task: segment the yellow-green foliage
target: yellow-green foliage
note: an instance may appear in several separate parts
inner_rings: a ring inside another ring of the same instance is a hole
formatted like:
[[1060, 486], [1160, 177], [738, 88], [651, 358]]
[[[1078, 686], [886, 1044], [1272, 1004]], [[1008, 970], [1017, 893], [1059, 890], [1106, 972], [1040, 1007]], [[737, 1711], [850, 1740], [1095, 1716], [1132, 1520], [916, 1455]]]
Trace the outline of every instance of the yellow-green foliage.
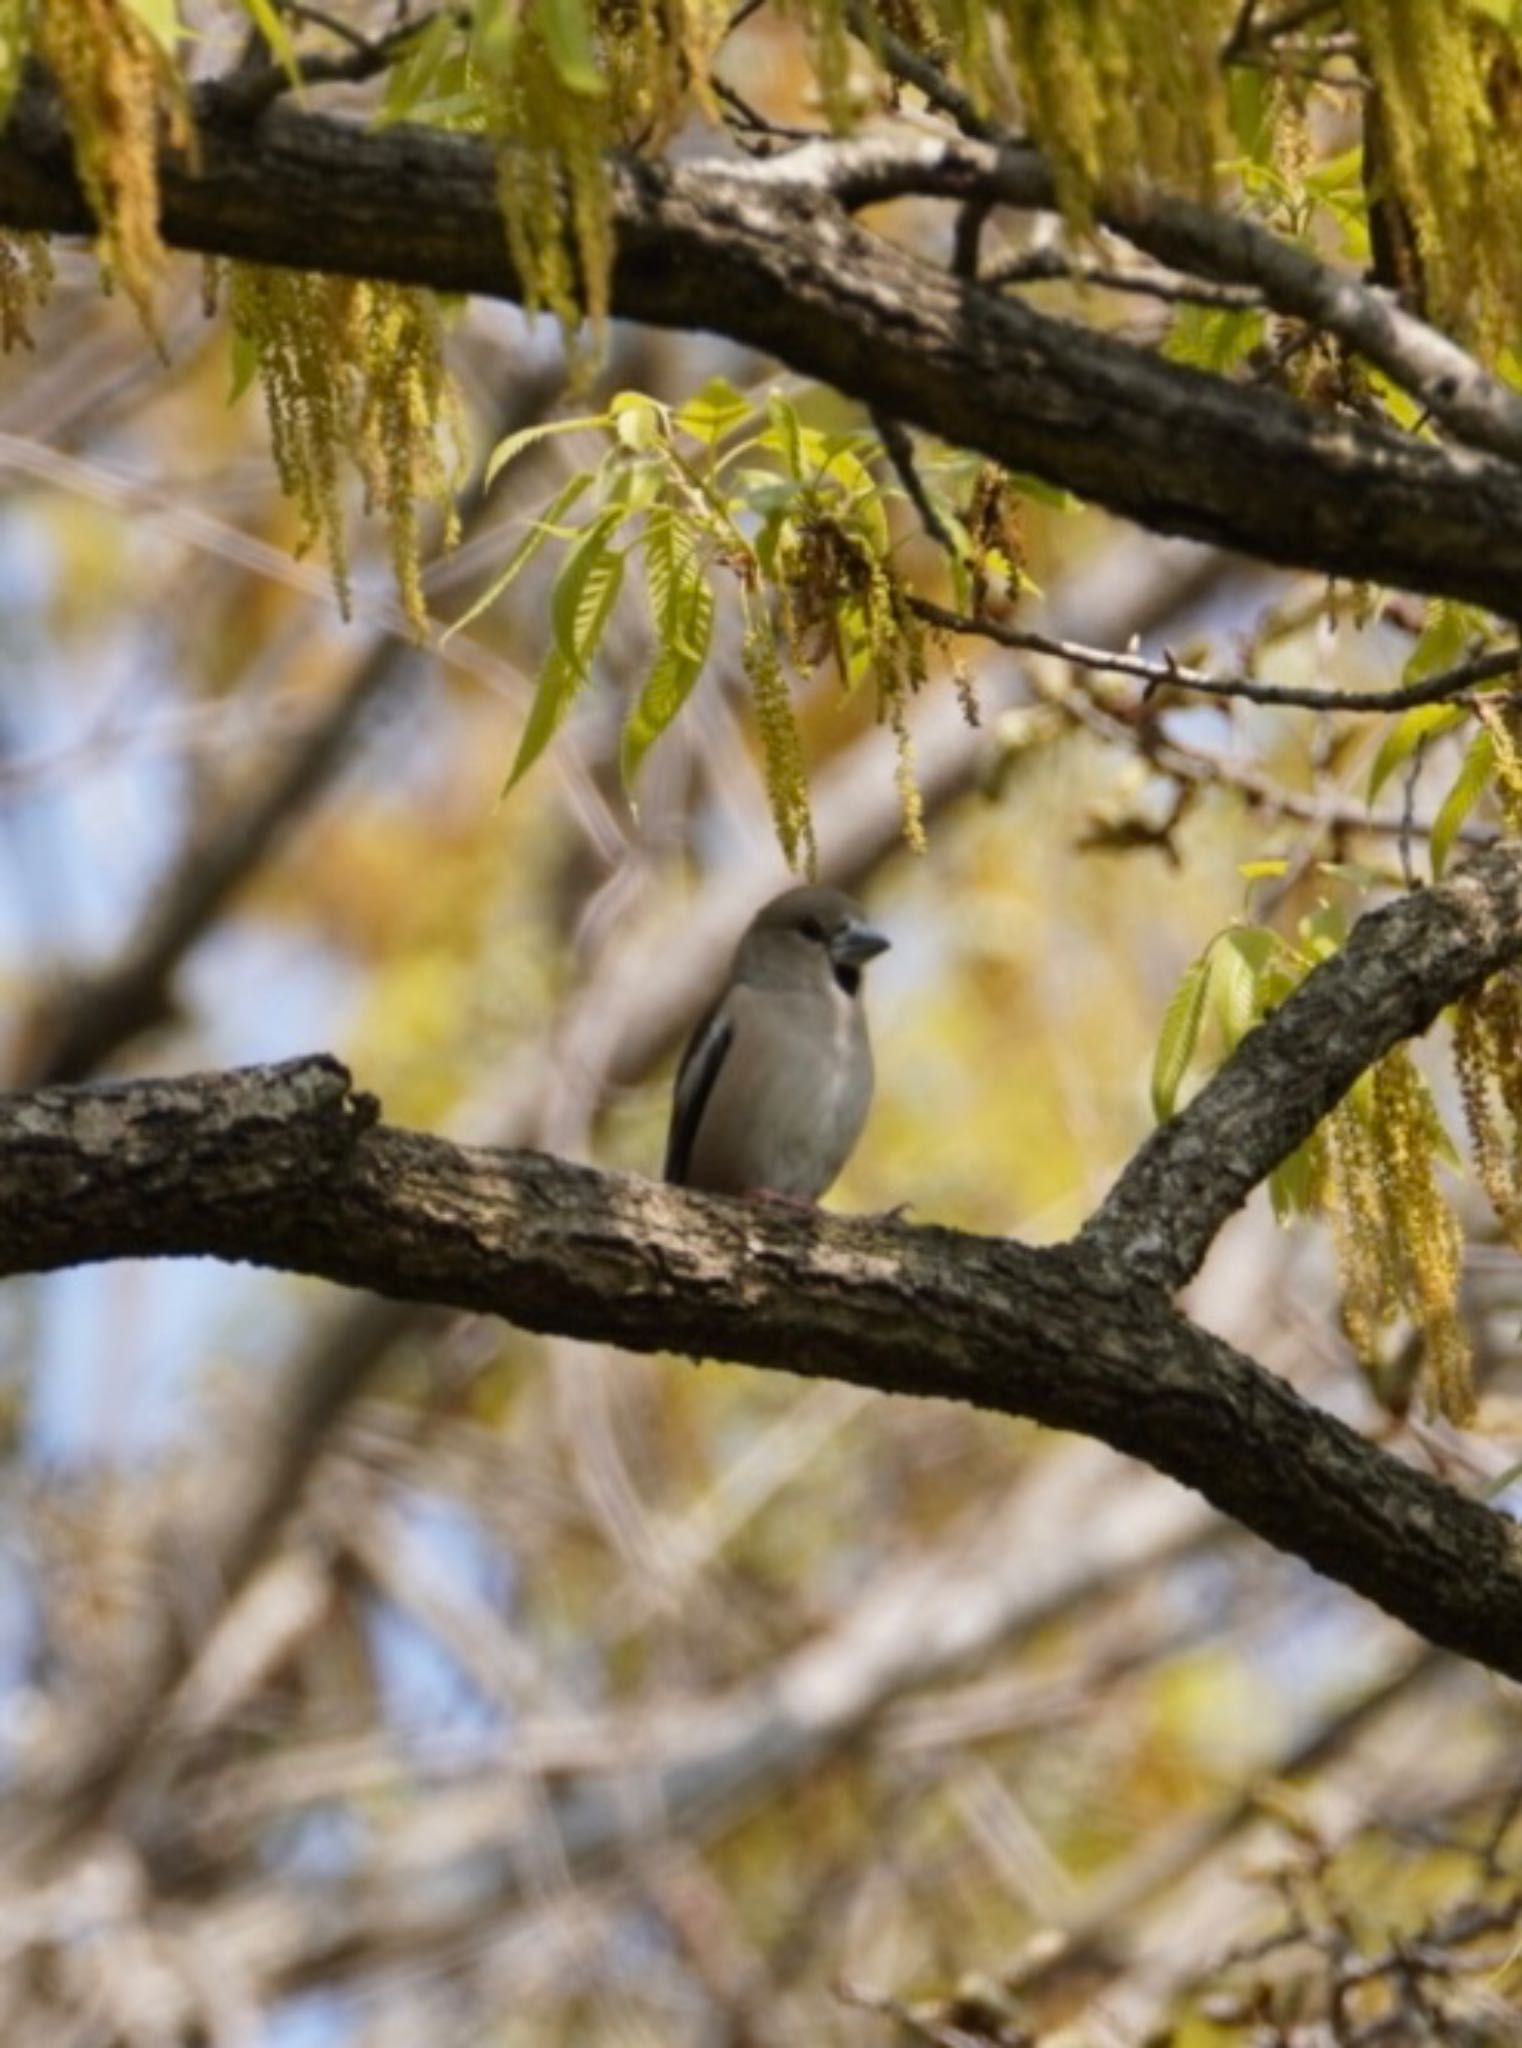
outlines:
[[14, 346], [31, 346], [30, 317], [45, 302], [54, 276], [49, 246], [41, 235], [0, 233], [0, 353], [9, 352]]
[[613, 250], [612, 195], [606, 153], [617, 148], [662, 146], [678, 124], [692, 94], [708, 105], [708, 72], [728, 11], [711, 0], [536, 0], [518, 19], [508, 22], [505, 9], [482, 8], [474, 55], [488, 130], [501, 145], [499, 189], [509, 245], [530, 308], [547, 307], [570, 327], [586, 316], [599, 323], [607, 314]]
[[31, 0], [0, 0], [0, 123], [4, 120], [19, 81], [22, 64], [30, 42]]
[[999, 10], [1008, 28], [1012, 61], [1029, 127], [1050, 157], [1065, 209], [1081, 219], [1097, 186], [1139, 173], [1202, 195], [1209, 193], [1224, 131], [1224, 93], [1219, 54], [1234, 9], [1220, 0], [1000, 0]]
[[[908, 725], [908, 703], [928, 677], [927, 628], [911, 608], [908, 591], [887, 558], [820, 508], [787, 525], [775, 558], [787, 642], [795, 665], [805, 674], [831, 656], [846, 687], [869, 675], [877, 692], [878, 714], [895, 734], [898, 758], [897, 777], [906, 841], [916, 851], [924, 851], [923, 803], [915, 776], [912, 740]], [[783, 813], [775, 794], [778, 773], [770, 775], [779, 822]]]
[[101, 261], [152, 328], [151, 290], [164, 254], [159, 231], [158, 149], [162, 130], [180, 147], [189, 141], [183, 100], [173, 68], [138, 14], [123, 0], [37, 0], [35, 46], [57, 85], [69, 124], [79, 176], [99, 225]]
[[769, 799], [779, 840], [789, 865], [813, 872], [818, 857], [809, 800], [802, 744], [788, 684], [770, 622], [755, 612], [747, 620], [742, 655], [744, 669], [752, 690]]
[[[399, 286], [239, 264], [230, 266], [229, 314], [239, 336], [252, 353], [263, 385], [280, 483], [300, 511], [302, 547], [324, 537], [342, 604], [348, 604], [347, 554], [339, 487], [342, 461], [351, 460], [365, 480], [367, 502], [388, 519], [398, 586], [408, 614], [420, 634], [427, 627], [420, 577], [419, 503], [427, 499], [449, 508], [457, 464], [447, 462], [442, 449], [451, 441], [460, 448], [460, 412], [457, 393], [445, 365], [440, 315], [433, 295]], [[453, 512], [446, 511], [447, 538], [453, 529]]]
[[1348, 0], [1376, 86], [1388, 180], [1414, 231], [1428, 307], [1435, 319], [1490, 355], [1515, 338], [1522, 315], [1522, 239], [1515, 226], [1522, 213], [1522, 39], [1498, 20], [1495, 9], [1461, 0]]
[[1422, 1333], [1427, 1392], [1437, 1410], [1458, 1423], [1471, 1419], [1475, 1408], [1468, 1339], [1457, 1309], [1462, 1255], [1462, 1232], [1436, 1178], [1435, 1155], [1443, 1141], [1427, 1090], [1408, 1051], [1402, 1046], [1386, 1056], [1331, 1116], [1325, 1127], [1329, 1169], [1323, 1197], [1329, 1200], [1336, 1231], [1343, 1286], [1343, 1316], [1350, 1340], [1368, 1367], [1378, 1369], [1380, 1333], [1400, 1315], [1407, 1315]]
[[1455, 1063], [1479, 1175], [1497, 1217], [1509, 1239], [1522, 1249], [1522, 987], [1512, 975], [1505, 973], [1457, 1007], [1454, 1032]]

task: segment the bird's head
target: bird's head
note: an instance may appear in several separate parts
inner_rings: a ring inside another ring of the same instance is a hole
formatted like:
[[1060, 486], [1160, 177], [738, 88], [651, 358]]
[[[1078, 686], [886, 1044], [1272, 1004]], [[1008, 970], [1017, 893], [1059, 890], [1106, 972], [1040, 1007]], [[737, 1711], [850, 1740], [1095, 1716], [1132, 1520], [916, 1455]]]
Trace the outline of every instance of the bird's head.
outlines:
[[890, 940], [868, 922], [860, 906], [842, 892], [828, 887], [806, 886], [789, 890], [765, 906], [755, 917], [742, 942], [737, 966], [741, 978], [785, 985], [817, 985], [822, 976], [830, 978], [849, 995], [857, 994], [864, 964], [889, 948]]

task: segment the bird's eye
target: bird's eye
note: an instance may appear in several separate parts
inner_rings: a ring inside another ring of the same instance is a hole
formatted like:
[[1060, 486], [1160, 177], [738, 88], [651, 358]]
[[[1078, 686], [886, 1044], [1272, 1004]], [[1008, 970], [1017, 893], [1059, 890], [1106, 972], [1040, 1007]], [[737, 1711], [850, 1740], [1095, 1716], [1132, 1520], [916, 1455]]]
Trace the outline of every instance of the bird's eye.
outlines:
[[814, 941], [821, 943], [826, 942], [827, 935], [823, 925], [817, 917], [809, 916], [801, 920], [799, 928], [803, 935]]

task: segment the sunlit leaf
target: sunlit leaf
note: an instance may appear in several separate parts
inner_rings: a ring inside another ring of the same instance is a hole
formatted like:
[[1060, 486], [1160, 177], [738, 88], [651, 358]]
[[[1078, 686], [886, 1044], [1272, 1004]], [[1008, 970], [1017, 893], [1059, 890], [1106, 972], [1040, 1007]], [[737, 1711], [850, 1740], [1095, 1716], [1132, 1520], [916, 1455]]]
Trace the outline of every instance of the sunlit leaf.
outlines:
[[503, 593], [549, 539], [568, 537], [558, 523], [593, 481], [588, 473], [579, 473], [568, 481], [541, 519], [532, 522], [527, 536], [511, 554], [503, 567], [461, 617], [452, 623], [442, 638], [444, 643], [483, 614]]
[[1475, 805], [1489, 784], [1495, 769], [1495, 743], [1489, 731], [1481, 731], [1472, 741], [1458, 775], [1441, 806], [1431, 831], [1430, 848], [1433, 877], [1437, 878], [1443, 871], [1454, 842]]
[[515, 431], [505, 437], [493, 448], [486, 467], [485, 480], [489, 487], [508, 465], [529, 448], [552, 436], [595, 428], [607, 428], [610, 423], [610, 414], [604, 413], [536, 423]]
[[266, 43], [272, 56], [294, 86], [300, 86], [300, 64], [294, 40], [287, 21], [271, 0], [241, 0], [241, 5]]
[[1463, 707], [1445, 704], [1415, 706], [1400, 716], [1386, 731], [1370, 771], [1366, 800], [1372, 807], [1386, 781], [1425, 744], [1458, 726], [1468, 716]]
[[589, 10], [585, 0], [537, 0], [536, 16], [550, 60], [561, 80], [571, 91], [597, 98], [607, 91], [607, 83], [599, 69]]
[[1151, 1098], [1155, 1117], [1160, 1124], [1173, 1115], [1179, 1088], [1197, 1046], [1210, 980], [1210, 962], [1208, 954], [1190, 964], [1164, 1014], [1154, 1059], [1151, 1080]]
[[551, 605], [554, 644], [541, 669], [533, 702], [504, 791], [514, 788], [551, 741], [588, 677], [591, 662], [620, 591], [625, 561], [623, 552], [607, 546], [607, 535], [616, 516], [604, 514], [590, 524], [558, 575]]
[[[177, 0], [126, 0], [130, 9], [149, 31], [162, 50], [172, 56], [175, 52], [181, 32]], [[258, 18], [256, 0], [243, 0], [249, 12]], [[257, 7], [270, 12], [269, 0], [257, 0]], [[275, 39], [269, 36], [272, 49], [280, 55]], [[289, 43], [288, 33], [284, 39]]]
[[717, 376], [712, 378], [675, 413], [675, 424], [682, 431], [698, 439], [716, 443], [751, 413], [753, 407], [725, 378]]
[[672, 513], [651, 520], [646, 547], [647, 582], [652, 621], [657, 639], [657, 657], [625, 726], [621, 744], [621, 771], [626, 787], [632, 787], [646, 753], [680, 711], [702, 671], [711, 641], [715, 602], [690, 529]]

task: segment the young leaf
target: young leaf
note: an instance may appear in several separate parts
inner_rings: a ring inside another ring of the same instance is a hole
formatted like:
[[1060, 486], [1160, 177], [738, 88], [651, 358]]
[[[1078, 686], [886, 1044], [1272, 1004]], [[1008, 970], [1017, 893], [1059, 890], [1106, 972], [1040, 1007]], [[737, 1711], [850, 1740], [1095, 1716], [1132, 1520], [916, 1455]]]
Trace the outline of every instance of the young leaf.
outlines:
[[1260, 932], [1233, 929], [1222, 933], [1210, 951], [1210, 984], [1226, 1050], [1230, 1053], [1259, 1019], [1257, 988], [1259, 974], [1265, 962], [1261, 949], [1245, 942], [1267, 936]]
[[440, 81], [448, 59], [457, 51], [458, 23], [446, 12], [441, 12], [430, 20], [387, 72], [379, 120], [382, 127], [414, 119]]
[[1165, 1012], [1153, 1064], [1150, 1095], [1157, 1122], [1166, 1122], [1174, 1113], [1178, 1091], [1197, 1044], [1210, 982], [1210, 950], [1190, 964]]
[[692, 437], [712, 443], [722, 439], [752, 411], [751, 404], [724, 378], [715, 376], [708, 381], [675, 415], [675, 426]]
[[[173, 56], [181, 31], [177, 0], [128, 0], [129, 6], [166, 54]], [[260, 7], [270, 13], [269, 0], [244, 0], [244, 4], [257, 21]], [[280, 52], [277, 40], [264, 29], [272, 50], [279, 58]], [[289, 44], [288, 34], [278, 22], [281, 37]]]
[[1371, 808], [1381, 789], [1393, 773], [1412, 757], [1420, 746], [1455, 728], [1468, 716], [1463, 707], [1443, 704], [1415, 706], [1398, 718], [1385, 734], [1370, 772], [1366, 801]]
[[1269, 1177], [1269, 1191], [1275, 1218], [1282, 1225], [1310, 1209], [1316, 1192], [1316, 1149], [1310, 1140], [1298, 1147], [1274, 1168]]
[[608, 547], [609, 536], [623, 517], [621, 508], [601, 513], [589, 523], [558, 575], [551, 598], [551, 620], [557, 651], [571, 667], [579, 681], [584, 681], [619, 593], [625, 561], [624, 552]]
[[525, 450], [551, 436], [592, 428], [607, 428], [611, 417], [605, 413], [553, 421], [539, 422], [511, 433], [495, 446], [487, 463], [485, 481], [488, 486], [493, 483], [503, 470]]
[[561, 724], [588, 675], [591, 660], [619, 594], [625, 561], [624, 553], [606, 546], [610, 515], [604, 514], [590, 524], [558, 576], [551, 606], [556, 643], [541, 668], [531, 709], [503, 793], [511, 791], [542, 753]]
[[564, 85], [574, 92], [599, 98], [607, 91], [606, 81], [599, 70], [589, 11], [585, 0], [538, 0], [537, 18], [551, 62]]
[[701, 673], [711, 640], [714, 612], [714, 596], [693, 549], [673, 556], [669, 573], [655, 571], [654, 557], [647, 554], [652, 612], [660, 642], [656, 660], [626, 724], [621, 743], [621, 773], [626, 788], [632, 788], [645, 755], [678, 714]]
[[292, 85], [299, 88], [301, 80], [299, 61], [294, 41], [285, 18], [271, 0], [240, 0], [244, 10], [262, 37], [275, 61], [286, 74]]
[[1442, 804], [1433, 825], [1430, 842], [1431, 861], [1434, 880], [1441, 875], [1454, 842], [1465, 821], [1491, 780], [1495, 766], [1495, 743], [1489, 731], [1482, 731], [1472, 741], [1458, 775]]
[[482, 615], [508, 587], [549, 538], [564, 536], [557, 523], [588, 487], [592, 479], [589, 473], [582, 472], [571, 478], [549, 507], [543, 518], [533, 522], [525, 538], [511, 554], [503, 568], [463, 614], [453, 622], [442, 637], [441, 646]]

